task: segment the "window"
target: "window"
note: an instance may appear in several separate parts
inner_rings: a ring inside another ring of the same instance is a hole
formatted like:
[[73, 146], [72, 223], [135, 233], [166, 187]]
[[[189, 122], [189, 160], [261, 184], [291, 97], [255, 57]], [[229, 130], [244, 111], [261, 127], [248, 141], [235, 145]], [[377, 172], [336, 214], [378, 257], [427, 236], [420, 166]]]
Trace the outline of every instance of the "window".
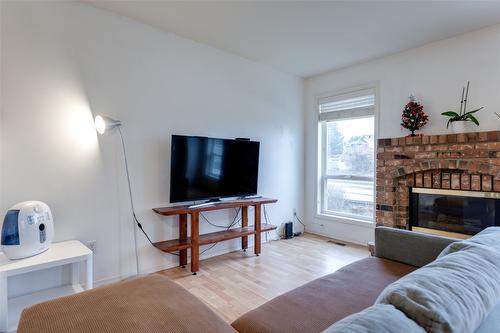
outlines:
[[318, 208], [319, 214], [373, 222], [374, 206], [374, 152], [375, 140], [374, 136], [375, 128], [374, 116], [375, 104], [375, 96], [374, 89], [368, 89], [320, 99], [318, 104], [319, 110], [319, 166], [320, 176]]

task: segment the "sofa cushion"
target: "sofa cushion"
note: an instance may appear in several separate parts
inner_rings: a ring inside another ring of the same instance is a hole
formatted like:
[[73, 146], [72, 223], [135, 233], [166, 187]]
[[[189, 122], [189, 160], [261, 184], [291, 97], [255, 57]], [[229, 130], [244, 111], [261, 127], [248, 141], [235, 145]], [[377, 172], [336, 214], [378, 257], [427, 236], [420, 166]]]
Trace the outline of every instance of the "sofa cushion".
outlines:
[[471, 246], [478, 245], [483, 245], [488, 247], [496, 251], [500, 252], [500, 227], [488, 227], [469, 239], [455, 242], [446, 247], [438, 256], [441, 257], [450, 253], [456, 252]]
[[236, 332], [227, 323], [207, 306], [179, 285], [164, 276], [156, 274], [113, 284], [35, 305], [23, 311], [17, 333], [80, 333], [84, 332], [129, 333], [160, 333], [193, 332], [232, 333]]
[[402, 333], [426, 333], [426, 331], [403, 313], [391, 305], [381, 304], [377, 304], [362, 311], [349, 316], [343, 319], [326, 329], [323, 333]]
[[468, 246], [460, 251], [448, 254], [421, 268], [387, 287], [378, 298], [377, 303], [392, 304], [425, 329], [432, 332], [452, 332], [457, 333], [473, 332], [496, 304], [500, 298], [500, 253], [482, 245]]
[[372, 305], [380, 292], [389, 284], [416, 269], [416, 267], [383, 259], [372, 257], [368, 257], [342, 268], [334, 273], [318, 279], [282, 295], [245, 314], [231, 324], [239, 333], [276, 333], [280, 332], [293, 333], [301, 332], [308, 333], [321, 332], [337, 321], [349, 315], [360, 311]]

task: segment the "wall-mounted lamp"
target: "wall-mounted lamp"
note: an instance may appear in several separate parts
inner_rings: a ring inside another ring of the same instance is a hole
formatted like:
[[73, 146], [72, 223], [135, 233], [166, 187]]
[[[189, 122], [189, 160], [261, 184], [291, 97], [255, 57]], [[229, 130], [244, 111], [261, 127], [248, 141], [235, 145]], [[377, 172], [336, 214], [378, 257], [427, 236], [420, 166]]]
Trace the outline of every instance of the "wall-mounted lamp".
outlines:
[[100, 115], [95, 116], [95, 126], [98, 133], [102, 135], [103, 134], [107, 131], [108, 131], [117, 127], [121, 126], [121, 121], [113, 119], [109, 117]]
[[113, 119], [109, 117], [101, 115], [97, 115], [94, 120], [96, 129], [98, 133], [102, 135], [106, 132], [116, 128], [120, 136], [123, 152], [125, 168], [128, 186], [130, 202], [131, 210], [134, 226], [134, 244], [136, 263], [136, 271], [138, 276], [140, 272], [139, 267], [139, 260], [137, 246], [137, 238], [135, 224], [137, 224], [142, 230], [142, 227], [138, 220], [136, 216], [133, 199], [127, 157], [124, 139], [121, 129], [121, 121]]

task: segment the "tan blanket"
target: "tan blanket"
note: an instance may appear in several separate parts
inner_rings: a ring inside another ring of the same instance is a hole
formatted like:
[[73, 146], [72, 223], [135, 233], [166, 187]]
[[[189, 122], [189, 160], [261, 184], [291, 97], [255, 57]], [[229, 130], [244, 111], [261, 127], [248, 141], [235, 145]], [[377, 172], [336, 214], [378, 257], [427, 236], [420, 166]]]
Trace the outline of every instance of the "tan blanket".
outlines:
[[163, 276], [155, 274], [98, 288], [78, 294], [35, 305], [25, 310], [22, 314], [17, 333], [60, 333], [101, 332], [112, 333], [165, 332], [169, 333], [190, 332], [235, 333], [234, 329], [209, 308], [183, 288], [174, 282]]

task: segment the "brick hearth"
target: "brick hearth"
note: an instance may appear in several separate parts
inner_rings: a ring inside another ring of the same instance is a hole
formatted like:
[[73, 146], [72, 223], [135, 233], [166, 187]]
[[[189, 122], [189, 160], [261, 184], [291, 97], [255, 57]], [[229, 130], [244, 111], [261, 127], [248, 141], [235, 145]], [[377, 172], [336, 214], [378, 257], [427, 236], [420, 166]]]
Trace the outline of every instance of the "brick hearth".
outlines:
[[411, 187], [500, 192], [500, 131], [470, 133], [413, 137], [403, 137], [378, 140], [376, 193], [376, 224], [402, 228], [408, 228], [409, 222], [409, 197]]

